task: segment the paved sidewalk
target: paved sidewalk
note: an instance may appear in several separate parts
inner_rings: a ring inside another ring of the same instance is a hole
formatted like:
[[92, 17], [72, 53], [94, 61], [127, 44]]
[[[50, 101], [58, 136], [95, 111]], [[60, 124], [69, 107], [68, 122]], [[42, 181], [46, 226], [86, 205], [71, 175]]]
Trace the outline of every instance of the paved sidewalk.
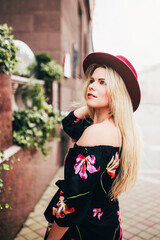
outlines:
[[[159, 189], [160, 185], [160, 179], [157, 183], [150, 181], [146, 181], [145, 177], [142, 171], [136, 185], [127, 195], [123, 195], [120, 199], [120, 206], [122, 223], [123, 235], [123, 240], [129, 240], [127, 239], [136, 240], [146, 239], [159, 240], [160, 238], [160, 193]], [[21, 230], [18, 234], [15, 240], [42, 240], [44, 236], [47, 224], [45, 219], [43, 213], [48, 203], [58, 188], [54, 185], [57, 179], [63, 179], [63, 168], [60, 168], [56, 175], [51, 182], [46, 190], [33, 210], [28, 217]]]
[[14, 240], [40, 240], [44, 239], [45, 231], [46, 231], [47, 223], [43, 214], [49, 202], [57, 190], [57, 185], [56, 187], [55, 182], [59, 179], [63, 179], [63, 172], [64, 170], [62, 166], [48, 186], [46, 190], [43, 194], [33, 210], [29, 215], [27, 219], [24, 223], [22, 228]]
[[127, 195], [123, 195], [120, 199], [120, 205], [122, 224], [123, 235], [123, 239], [139, 240], [144, 239], [160, 240], [160, 183], [154, 183], [145, 178], [141, 172], [140, 176], [134, 188]]

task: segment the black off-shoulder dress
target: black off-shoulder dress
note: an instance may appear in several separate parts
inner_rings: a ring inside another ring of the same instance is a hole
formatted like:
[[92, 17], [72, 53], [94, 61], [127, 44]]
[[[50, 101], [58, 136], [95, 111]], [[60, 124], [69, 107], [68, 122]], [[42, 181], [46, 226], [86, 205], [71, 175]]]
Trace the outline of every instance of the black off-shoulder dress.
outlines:
[[[58, 180], [56, 183], [59, 189], [52, 199], [44, 213], [46, 220], [50, 223], [45, 238], [45, 240], [54, 220], [60, 227], [69, 227], [69, 228], [61, 239], [64, 240], [118, 240], [122, 239], [122, 232], [120, 222], [120, 214], [118, 200], [110, 200], [108, 193], [112, 184], [118, 173], [120, 160], [120, 148], [106, 145], [90, 146], [79, 146], [75, 143], [73, 148], [70, 148], [64, 160], [65, 167], [64, 180]], [[62, 122], [64, 130], [76, 141], [79, 139], [86, 127], [90, 125], [89, 121], [79, 119], [74, 116], [72, 111]]]

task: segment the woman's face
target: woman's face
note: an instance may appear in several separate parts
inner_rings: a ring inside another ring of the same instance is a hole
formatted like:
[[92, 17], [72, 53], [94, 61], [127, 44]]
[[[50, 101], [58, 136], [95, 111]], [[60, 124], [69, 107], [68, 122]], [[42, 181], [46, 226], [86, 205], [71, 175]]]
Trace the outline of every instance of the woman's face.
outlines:
[[106, 69], [101, 67], [97, 68], [96, 68], [91, 77], [89, 81], [89, 86], [88, 84], [87, 91], [86, 102], [89, 107], [96, 108], [101, 108], [108, 107], [109, 103], [108, 99], [108, 95], [106, 79]]

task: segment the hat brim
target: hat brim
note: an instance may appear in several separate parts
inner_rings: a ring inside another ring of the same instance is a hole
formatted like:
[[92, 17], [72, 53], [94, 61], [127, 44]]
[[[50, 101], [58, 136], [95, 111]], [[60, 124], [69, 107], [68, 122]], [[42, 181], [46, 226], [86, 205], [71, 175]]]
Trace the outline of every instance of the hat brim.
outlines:
[[104, 64], [109, 67], [110, 67], [116, 71], [122, 78], [126, 86], [126, 87], [131, 99], [133, 107], [133, 111], [136, 111], [140, 103], [141, 96], [140, 89], [137, 79], [137, 78], [130, 68], [121, 60], [117, 57], [107, 53], [97, 52], [95, 52], [90, 54], [84, 59], [83, 63], [83, 67], [84, 73], [85, 73], [88, 67], [92, 64]]

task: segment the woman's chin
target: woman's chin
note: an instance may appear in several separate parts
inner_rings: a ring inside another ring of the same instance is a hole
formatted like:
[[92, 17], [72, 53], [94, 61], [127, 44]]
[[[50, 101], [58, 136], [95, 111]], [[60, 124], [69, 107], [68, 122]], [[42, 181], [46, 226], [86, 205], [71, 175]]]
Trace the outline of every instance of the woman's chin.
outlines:
[[88, 107], [95, 108], [106, 108], [107, 110], [108, 106], [108, 105], [99, 104], [95, 104], [87, 101], [86, 103]]
[[94, 104], [92, 103], [87, 103], [89, 102], [86, 103], [88, 107], [94, 108], [98, 107]]

